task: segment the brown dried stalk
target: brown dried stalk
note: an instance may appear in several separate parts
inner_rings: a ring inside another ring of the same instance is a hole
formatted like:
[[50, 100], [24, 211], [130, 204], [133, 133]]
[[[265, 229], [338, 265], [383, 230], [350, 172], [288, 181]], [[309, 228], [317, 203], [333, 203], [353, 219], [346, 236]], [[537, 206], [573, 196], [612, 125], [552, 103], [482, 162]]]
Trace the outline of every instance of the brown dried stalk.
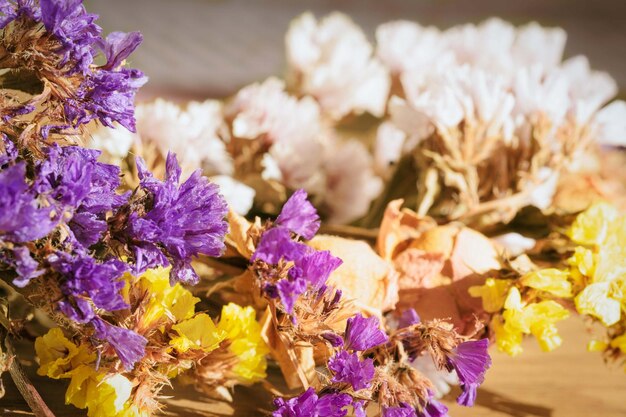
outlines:
[[53, 412], [49, 409], [40, 395], [23, 370], [20, 364], [10, 339], [9, 334], [11, 323], [8, 317], [8, 306], [4, 303], [0, 308], [3, 312], [0, 315], [0, 341], [4, 341], [4, 345], [8, 358], [7, 363], [9, 373], [19, 391], [36, 417], [55, 417]]

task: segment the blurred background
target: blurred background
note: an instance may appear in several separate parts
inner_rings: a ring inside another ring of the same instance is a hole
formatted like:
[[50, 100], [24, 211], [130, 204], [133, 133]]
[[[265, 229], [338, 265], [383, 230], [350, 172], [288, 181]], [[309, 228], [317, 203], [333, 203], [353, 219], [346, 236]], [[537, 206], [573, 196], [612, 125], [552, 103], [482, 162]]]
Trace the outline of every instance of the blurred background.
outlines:
[[107, 32], [115, 30], [127, 31], [140, 30], [145, 38], [143, 45], [133, 54], [131, 64], [150, 75], [150, 82], [142, 91], [144, 98], [159, 95], [183, 99], [197, 99], [216, 98], [230, 95], [246, 84], [262, 80], [271, 75], [282, 75], [284, 64], [284, 35], [291, 19], [308, 10], [320, 17], [335, 10], [344, 11], [361, 27], [371, 40], [377, 25], [390, 20], [406, 19], [443, 28], [467, 22], [477, 23], [491, 16], [497, 16], [519, 25], [536, 20], [542, 25], [563, 27], [569, 33], [565, 56], [586, 54], [595, 69], [607, 71], [616, 79], [622, 92], [626, 89], [626, 1], [620, 0], [345, 0], [86, 0], [87, 10], [101, 15], [99, 23]]

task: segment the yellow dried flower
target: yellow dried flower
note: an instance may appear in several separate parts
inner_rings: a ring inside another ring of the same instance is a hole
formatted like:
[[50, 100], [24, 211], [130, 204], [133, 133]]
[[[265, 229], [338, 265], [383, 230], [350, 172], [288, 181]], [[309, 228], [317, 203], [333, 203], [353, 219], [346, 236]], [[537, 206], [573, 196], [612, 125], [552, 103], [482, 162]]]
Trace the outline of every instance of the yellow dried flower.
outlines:
[[177, 332], [179, 336], [172, 337], [169, 344], [179, 352], [182, 353], [192, 349], [200, 349], [206, 352], [214, 351], [226, 337], [226, 332], [217, 328], [211, 318], [207, 314], [201, 313], [192, 318], [181, 322], [172, 326], [172, 330]]
[[619, 213], [616, 208], [607, 203], [598, 203], [593, 205], [585, 211], [578, 215], [568, 231], [568, 236], [576, 243], [588, 246], [600, 246], [605, 240], [610, 229], [611, 223], [619, 218]]
[[81, 365], [73, 372], [71, 381], [66, 393], [66, 403], [71, 404], [79, 408], [88, 408], [87, 417], [129, 417], [136, 414], [128, 414], [129, 407], [127, 403], [130, 397], [132, 391], [133, 385], [127, 378], [120, 374], [115, 374], [107, 375], [106, 373], [96, 371], [92, 366], [86, 365]]
[[141, 317], [141, 321], [140, 326], [146, 328], [160, 322], [164, 317], [176, 322], [191, 318], [195, 312], [195, 305], [201, 300], [193, 296], [191, 292], [178, 283], [170, 287], [169, 274], [169, 268], [157, 268], [146, 271], [140, 278], [136, 284], [139, 289], [144, 291], [150, 298]]
[[484, 310], [487, 312], [492, 313], [500, 311], [504, 304], [511, 281], [491, 278], [488, 278], [483, 286], [473, 286], [469, 288], [469, 293], [474, 297], [481, 297]]
[[554, 268], [550, 268], [528, 273], [521, 278], [520, 281], [522, 285], [546, 292], [558, 297], [562, 297], [567, 298], [572, 296], [572, 291], [571, 284], [568, 280], [568, 272], [559, 270]]
[[592, 340], [588, 342], [587, 346], [587, 350], [590, 352], [601, 352], [605, 351], [608, 347], [609, 346], [606, 342], [598, 340]]
[[581, 246], [576, 246], [574, 253], [568, 260], [568, 264], [571, 266], [570, 273], [570, 278], [578, 285], [583, 285], [583, 277], [589, 277], [593, 276], [595, 268], [595, 258], [593, 252], [590, 250]]
[[612, 286], [610, 282], [600, 282], [591, 284], [586, 287], [576, 296], [575, 301], [576, 308], [579, 313], [593, 316], [601, 320], [604, 325], [609, 326], [618, 322], [621, 315], [621, 307], [619, 299], [613, 298], [612, 293]]
[[77, 346], [72, 342], [66, 338], [60, 328], [51, 328], [46, 335], [37, 338], [35, 342], [35, 349], [40, 365], [37, 373], [42, 376], [47, 376], [54, 379], [65, 378], [70, 378], [72, 371], [82, 364], [88, 364], [96, 360], [96, 355], [83, 345]]
[[555, 323], [568, 317], [569, 313], [566, 309], [556, 302], [551, 300], [546, 300], [526, 305], [522, 302], [521, 294], [516, 287], [512, 287], [505, 301], [502, 315], [503, 323], [494, 317], [492, 321], [496, 339], [496, 343], [499, 349], [511, 355], [519, 354], [522, 350], [521, 345], [523, 334], [532, 334], [537, 340], [542, 350], [551, 351], [561, 345], [562, 341], [556, 328]]
[[626, 354], [626, 334], [621, 335], [615, 338], [610, 342], [610, 346], [613, 348], [619, 348], [621, 352]]
[[266, 356], [269, 352], [269, 348], [265, 343], [261, 336], [261, 327], [256, 320], [256, 312], [251, 306], [243, 307], [233, 303], [229, 303], [228, 305], [223, 307], [220, 320], [217, 327], [221, 331], [226, 333], [226, 337], [231, 343], [229, 347], [230, 351], [238, 357], [239, 361], [232, 370], [241, 378], [243, 383], [253, 383], [266, 377]]
[[507, 353], [511, 356], [515, 356], [521, 353], [523, 350], [521, 346], [523, 336], [522, 332], [513, 330], [510, 326], [505, 326], [499, 317], [492, 317], [491, 326], [494, 331], [496, 341], [496, 345], [500, 351]]

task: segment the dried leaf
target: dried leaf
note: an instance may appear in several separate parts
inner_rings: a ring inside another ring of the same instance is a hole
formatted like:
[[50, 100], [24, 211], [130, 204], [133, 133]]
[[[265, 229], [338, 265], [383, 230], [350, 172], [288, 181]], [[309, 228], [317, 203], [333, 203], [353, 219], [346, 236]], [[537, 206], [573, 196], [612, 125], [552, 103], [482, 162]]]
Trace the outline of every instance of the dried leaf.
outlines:
[[443, 254], [439, 253], [430, 253], [419, 249], [409, 248], [401, 253], [395, 260], [394, 265], [400, 273], [399, 284], [399, 289], [414, 288], [432, 288], [439, 284], [439, 277], [444, 266], [445, 260]]
[[328, 283], [342, 290], [346, 298], [353, 299], [367, 308], [382, 312], [393, 308], [397, 300], [397, 274], [388, 262], [385, 262], [366, 242], [325, 235], [319, 235], [309, 242], [310, 246], [318, 250], [330, 250], [334, 256], [341, 258], [343, 263], [330, 277]]
[[229, 225], [229, 232], [226, 236], [226, 244], [232, 248], [235, 249], [238, 254], [248, 259], [251, 257], [254, 252], [254, 247], [252, 241], [248, 232], [253, 225], [242, 216], [229, 209], [227, 217]]
[[400, 249], [413, 239], [419, 237], [425, 230], [436, 227], [436, 223], [433, 219], [426, 217], [420, 217], [414, 212], [408, 209], [401, 209], [404, 200], [398, 199], [390, 202], [387, 206], [379, 231], [376, 249], [378, 253], [384, 260], [391, 261]]

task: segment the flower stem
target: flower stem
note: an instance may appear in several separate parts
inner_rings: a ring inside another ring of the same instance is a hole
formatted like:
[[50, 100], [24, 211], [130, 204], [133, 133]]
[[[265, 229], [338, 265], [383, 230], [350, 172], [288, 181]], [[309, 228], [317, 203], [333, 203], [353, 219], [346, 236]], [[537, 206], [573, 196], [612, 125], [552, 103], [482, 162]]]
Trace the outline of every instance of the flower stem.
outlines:
[[5, 352], [8, 358], [8, 370], [18, 390], [29, 406], [36, 417], [55, 417], [53, 412], [49, 409], [40, 395], [23, 370], [15, 352], [9, 336], [10, 321], [8, 317], [8, 309], [5, 304], [0, 307], [1, 312], [0, 317], [0, 341], [4, 341]]

